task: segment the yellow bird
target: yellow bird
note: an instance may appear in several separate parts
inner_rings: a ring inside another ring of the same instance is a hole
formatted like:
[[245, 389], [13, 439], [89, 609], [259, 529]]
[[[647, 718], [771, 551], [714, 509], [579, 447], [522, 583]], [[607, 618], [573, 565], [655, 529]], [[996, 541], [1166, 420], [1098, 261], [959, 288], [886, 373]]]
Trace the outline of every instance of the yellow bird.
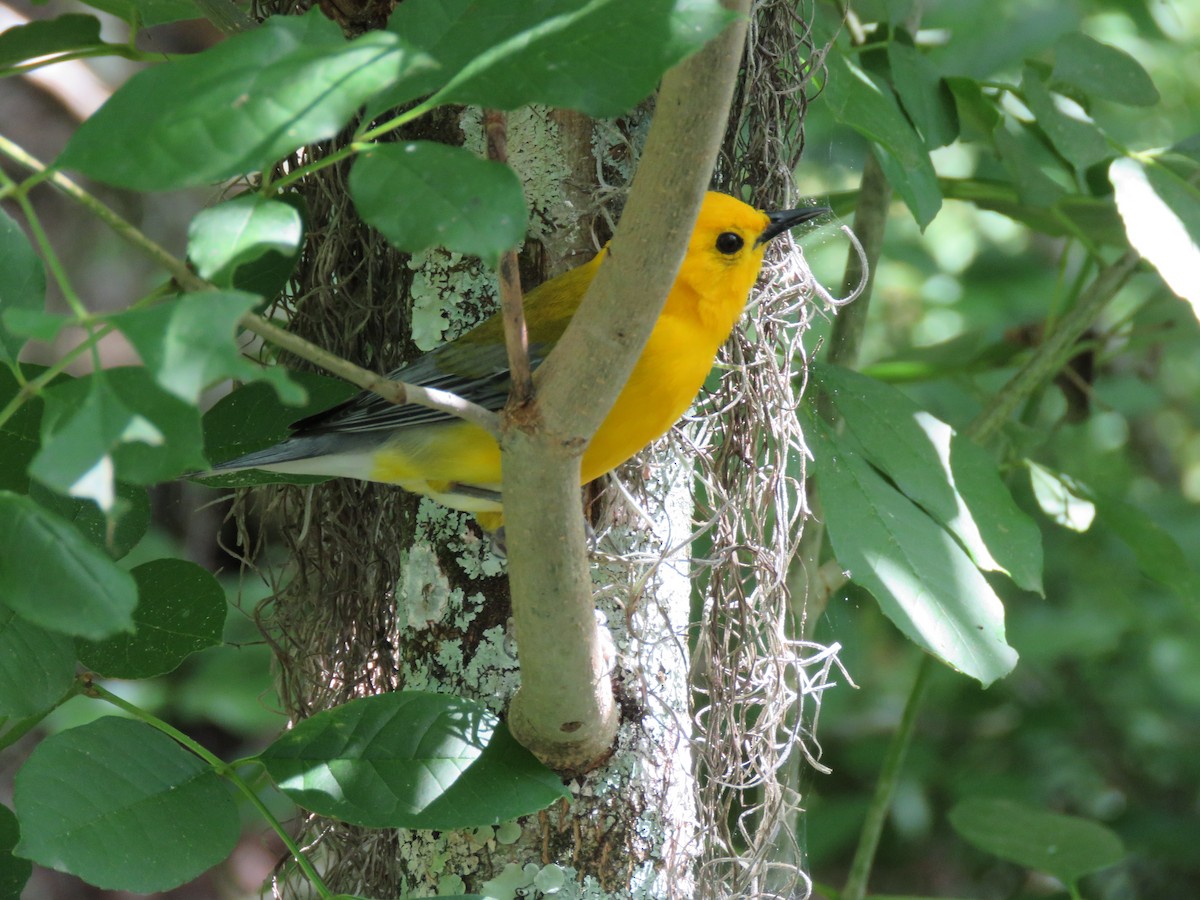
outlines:
[[[693, 402], [712, 367], [718, 351], [740, 317], [761, 266], [766, 243], [778, 235], [829, 210], [813, 207], [766, 214], [728, 195], [711, 192], [704, 199], [688, 248], [661, 314], [623, 390], [582, 455], [581, 485], [605, 474], [667, 432]], [[500, 450], [494, 439], [479, 426], [425, 407], [393, 404], [366, 391], [335, 407], [292, 424], [293, 435], [277, 445], [215, 465], [213, 474], [252, 468], [290, 474], [337, 476], [394, 484], [456, 509], [474, 513], [486, 529], [502, 523]], [[510, 382], [501, 320], [497, 314], [454, 340], [391, 372], [389, 378], [452, 392], [486, 408], [499, 411], [506, 402]], [[607, 251], [607, 247], [588, 262], [531, 290], [523, 300], [533, 366], [548, 355], [571, 319]]]

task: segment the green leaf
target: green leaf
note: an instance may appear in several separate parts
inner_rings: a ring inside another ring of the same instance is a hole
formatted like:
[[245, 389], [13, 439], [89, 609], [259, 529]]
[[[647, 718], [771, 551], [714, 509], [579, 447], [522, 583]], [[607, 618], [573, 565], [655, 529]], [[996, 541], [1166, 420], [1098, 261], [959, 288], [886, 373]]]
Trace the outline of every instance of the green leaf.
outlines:
[[622, 114], [652, 92], [662, 73], [717, 35], [734, 18], [713, 0], [549, 0], [535, 4], [513, 3], [508, 0], [410, 0], [396, 7], [387, 28], [438, 62], [436, 71], [413, 72], [372, 106], [373, 114], [443, 88], [438, 100], [507, 109], [535, 103], [579, 110], [597, 118]]
[[1042, 147], [1021, 123], [1007, 122], [993, 132], [993, 141], [1000, 161], [1016, 189], [1020, 203], [1035, 208], [1049, 208], [1066, 193], [1066, 189], [1047, 173], [1059, 160]]
[[922, 412], [916, 404], [895, 388], [842, 367], [820, 365], [812, 367], [812, 375], [843, 418], [848, 431], [873, 465], [885, 472], [903, 492], [941, 522], [946, 522], [957, 514], [957, 506], [954, 488], [942, 470], [936, 447], [916, 417]]
[[[948, 454], [951, 474], [960, 497], [960, 524], [951, 524], [951, 530], [962, 539], [977, 562], [985, 569], [1005, 572], [1021, 588], [1042, 594], [1043, 551], [1040, 531], [1035, 522], [1019, 508], [1001, 478], [995, 461], [971, 440], [963, 435], [953, 434], [947, 445], [939, 440], [939, 451], [944, 467]], [[981, 545], [966, 536], [970, 528], [976, 529]], [[949, 428], [939, 422], [939, 435], [944, 437]], [[994, 564], [987, 564], [981, 560], [986, 555], [991, 556]]]
[[877, 145], [877, 157], [889, 181], [900, 195], [922, 228], [930, 222], [940, 208], [941, 196], [934, 170], [924, 143], [901, 111], [895, 97], [887, 86], [877, 82], [868, 74], [841, 55], [833, 54], [827, 57], [828, 83], [823, 97], [831, 112], [838, 121], [852, 128]]
[[411, 253], [435, 246], [481, 257], [489, 266], [496, 266], [501, 253], [516, 246], [524, 237], [528, 216], [520, 180], [508, 165], [478, 158], [464, 149], [427, 141], [415, 141], [383, 145], [361, 155], [351, 171], [349, 182], [351, 194], [361, 217], [381, 232], [397, 248]]
[[[0, 209], [0, 308], [6, 312], [15, 311], [39, 312], [43, 309], [45, 301], [46, 280], [44, 267], [19, 225]], [[26, 339], [7, 331], [0, 331], [0, 363], [14, 363]]]
[[167, 890], [191, 880], [226, 857], [236, 845], [240, 831], [239, 815], [229, 789], [208, 764], [145, 723], [110, 716], [47, 738], [35, 749], [15, 778], [14, 805], [21, 823], [21, 839], [15, 852], [45, 867], [73, 874], [98, 887], [141, 893]]
[[535, 104], [578, 110], [592, 117], [612, 117], [627, 111], [654, 90], [663, 73], [719, 34], [735, 17], [714, 0], [579, 0], [555, 3], [551, 8], [565, 12], [548, 17], [504, 41], [495, 43], [464, 67], [438, 96], [443, 101], [506, 109]]
[[1054, 48], [1055, 61], [1052, 73], [1053, 79], [1071, 85], [1096, 98], [1134, 106], [1150, 106], [1159, 102], [1160, 96], [1149, 75], [1136, 59], [1118, 48], [1098, 41], [1079, 32], [1069, 32], [1059, 39]]
[[78, 14], [66, 14], [50, 20], [34, 21], [27, 24], [9, 28], [0, 34], [0, 68], [40, 57], [71, 51], [105, 46], [100, 37], [100, 21], [93, 16]]
[[113, 512], [116, 499], [115, 466], [112, 456], [114, 450], [122, 444], [137, 442], [160, 446], [164, 443], [164, 435], [151, 421], [125, 406], [109, 385], [102, 369], [85, 379], [87, 392], [78, 404], [78, 384], [69, 384], [46, 392], [47, 413], [43, 420], [43, 445], [29, 467], [30, 475], [46, 486], [67, 496], [92, 500], [106, 515]]
[[19, 838], [19, 829], [16, 817], [6, 806], [0, 806], [0, 900], [18, 900], [21, 893], [32, 872], [32, 865], [28, 861], [14, 857], [11, 852]]
[[1120, 863], [1127, 856], [1120, 838], [1110, 830], [1090, 820], [1042, 811], [1006, 799], [970, 798], [957, 804], [949, 813], [949, 821], [959, 835], [976, 847], [1001, 858], [1053, 876], [1071, 886], [1082, 877]]
[[[296, 267], [303, 249], [302, 243], [298, 243], [289, 253], [269, 249], [259, 257], [237, 265], [230, 284], [234, 289], [254, 294], [264, 298], [272, 298], [282, 292]], [[291, 190], [280, 195], [273, 201], [291, 207], [299, 217], [301, 232], [307, 227], [307, 205], [302, 194]]]
[[200, 566], [180, 559], [158, 559], [136, 567], [131, 572], [138, 587], [138, 604], [133, 617], [137, 630], [134, 636], [119, 635], [100, 642], [77, 641], [80, 662], [105, 677], [128, 679], [149, 678], [172, 671], [193, 653], [221, 643], [226, 611], [224, 591], [214, 577]]
[[[426, 64], [393, 33], [374, 31], [347, 42], [338, 27], [314, 8], [304, 16], [274, 16], [258, 28], [239, 34], [202, 53], [173, 60], [136, 74], [75, 132], [56, 165], [76, 169], [102, 182], [142, 190], [163, 190], [199, 185], [258, 171], [303, 145], [334, 136], [349, 120], [364, 101], [415, 66]], [[130, 140], [130, 122], [138, 123], [137, 140]]]
[[[289, 374], [307, 393], [309, 401], [302, 407], [284, 406], [274, 392], [261, 382], [243, 385], [220, 399], [203, 417], [204, 437], [207, 457], [214, 461], [223, 461], [271, 446], [287, 438], [290, 433], [289, 425], [293, 422], [325, 410], [358, 393], [359, 388], [338, 379], [312, 372], [298, 371]], [[269, 473], [254, 470], [204, 479], [206, 485], [222, 487], [269, 483], [312, 483], [327, 480], [322, 478]]]
[[984, 94], [979, 83], [973, 79], [954, 75], [944, 80], [954, 99], [961, 136], [964, 141], [980, 141], [989, 142], [1001, 117], [994, 100]]
[[29, 498], [0, 491], [0, 597], [5, 605], [29, 622], [59, 633], [97, 639], [122, 631], [133, 631], [132, 612], [138, 600], [134, 579], [116, 565], [69, 524], [43, 509]]
[[87, 5], [111, 14], [132, 25], [148, 28], [158, 25], [203, 17], [193, 0], [86, 0]]
[[838, 410], [857, 449], [875, 468], [887, 475], [903, 493], [955, 536], [980, 568], [1007, 573], [1020, 587], [1040, 592], [1042, 561], [1040, 533], [1035, 523], [1018, 508], [999, 476], [996, 464], [978, 447], [920, 408], [903, 393], [882, 382], [837, 366], [813, 366], [812, 377]]
[[1200, 576], [1175, 538], [1141, 510], [1113, 496], [1105, 495], [1095, 498], [1096, 511], [1101, 522], [1122, 540], [1133, 552], [1143, 574], [1174, 591], [1180, 599], [1191, 602], [1200, 597]]
[[1080, 171], [1115, 155], [1106, 137], [1078, 104], [1063, 95], [1051, 93], [1036, 69], [1027, 65], [1023, 71], [1022, 86], [1024, 99], [1037, 122], [1060, 154]]
[[[171, 479], [204, 466], [199, 410], [162, 390], [144, 366], [129, 366], [104, 370], [101, 376], [94, 374], [76, 379], [66, 379], [45, 392], [46, 406], [42, 431], [57, 440], [62, 423], [70, 420], [87, 401], [95, 378], [102, 377], [121, 409], [144, 420], [164, 438], [160, 443], [154, 444], [137, 440], [139, 432], [135, 428], [130, 435], [132, 442], [118, 442], [110, 452], [115, 478], [134, 484], [151, 484]], [[64, 447], [61, 455], [70, 461], [71, 447]], [[85, 434], [84, 441], [95, 445], [95, 438]], [[112, 423], [101, 423], [106, 429]]]
[[76, 665], [74, 646], [70, 637], [43, 629], [23, 619], [6, 607], [0, 605], [0, 717], [26, 717], [43, 713], [60, 701], [74, 680]]
[[[22, 404], [9, 419], [0, 425], [0, 458], [5, 461], [0, 467], [0, 490], [8, 490], [17, 493], [26, 493], [29, 485], [27, 470], [29, 464], [37, 453], [40, 446], [40, 426], [44, 405], [40, 398], [34, 397]], [[8, 367], [0, 366], [0, 406], [4, 406], [17, 396], [20, 388], [12, 371]]]
[[850, 579], [871, 591], [883, 611], [906, 636], [947, 664], [987, 685], [1013, 670], [1018, 654], [1005, 641], [1003, 605], [958, 543], [905, 496], [888, 483], [852, 449], [839, 441], [819, 419], [811, 418], [806, 434], [815, 453], [814, 467], [820, 488], [827, 529], [835, 557]]
[[[1141, 256], [1152, 264], [1172, 291], [1191, 305], [1194, 315], [1200, 319], [1200, 258], [1200, 192], [1195, 181], [1182, 178], [1171, 169], [1158, 163], [1152, 157], [1140, 158], [1119, 158], [1109, 168], [1109, 176], [1114, 188], [1117, 206], [1130, 243]], [[1200, 167], [1193, 167], [1193, 172], [1200, 172]]]
[[121, 559], [130, 552], [146, 533], [150, 520], [150, 506], [148, 493], [145, 487], [120, 482], [116, 483], [114, 511], [112, 515], [104, 515], [93, 501], [68, 498], [34, 482], [29, 485], [28, 495], [41, 506], [72, 525], [98, 548], [105, 550], [113, 560]]
[[7, 334], [18, 338], [33, 338], [39, 341], [48, 343], [53, 341], [64, 327], [74, 321], [75, 317], [70, 315], [51, 313], [41, 309], [31, 309], [11, 308], [4, 310], [0, 316]]
[[[932, 149], [950, 144], [959, 135], [954, 97], [930, 60], [912, 45], [909, 41], [894, 39], [887, 43], [887, 56], [893, 85], [909, 117], [923, 136], [926, 146]], [[906, 39], [908, 34], [900, 32]]]
[[304, 401], [304, 391], [292, 382], [283, 367], [258, 365], [243, 356], [235, 340], [240, 317], [260, 301], [256, 295], [233, 291], [188, 294], [145, 310], [130, 311], [111, 317], [112, 323], [130, 340], [159, 385], [165, 390], [189, 404], [195, 405], [205, 389], [226, 378], [248, 381], [263, 380], [271, 384], [285, 402], [297, 404]]
[[362, 698], [304, 720], [259, 755], [272, 780], [296, 803], [319, 814], [370, 827], [456, 829], [492, 825], [542, 809], [567, 793], [558, 776], [540, 764], [482, 704], [454, 696], [409, 691]]
[[1095, 517], [1096, 507], [1088, 498], [1090, 491], [1067, 475], [1053, 471], [1030, 460], [1025, 460], [1029, 469], [1031, 485], [1037, 502], [1045, 514], [1062, 527], [1079, 532], [1088, 531]]
[[266, 200], [254, 194], [248, 193], [196, 214], [189, 227], [188, 238], [188, 255], [200, 276], [220, 287], [233, 287], [236, 272], [244, 265], [271, 253], [296, 260], [303, 236], [303, 225], [300, 211], [294, 205], [277, 200]]

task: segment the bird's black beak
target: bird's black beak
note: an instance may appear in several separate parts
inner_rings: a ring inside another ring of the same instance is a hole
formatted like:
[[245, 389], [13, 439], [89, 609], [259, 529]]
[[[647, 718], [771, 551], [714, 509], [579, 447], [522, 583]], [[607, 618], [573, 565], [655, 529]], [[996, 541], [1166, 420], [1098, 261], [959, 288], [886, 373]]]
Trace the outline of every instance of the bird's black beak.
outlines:
[[755, 246], [767, 243], [775, 237], [804, 222], [830, 212], [830, 208], [820, 207], [807, 207], [803, 208], [766, 213], [771, 222], [755, 241]]

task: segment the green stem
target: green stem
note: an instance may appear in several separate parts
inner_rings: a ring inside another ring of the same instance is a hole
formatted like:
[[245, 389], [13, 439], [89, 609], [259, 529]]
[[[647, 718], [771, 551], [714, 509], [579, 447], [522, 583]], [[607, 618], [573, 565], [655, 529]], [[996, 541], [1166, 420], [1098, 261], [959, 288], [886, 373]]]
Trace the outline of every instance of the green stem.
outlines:
[[989, 403], [963, 432], [978, 443], [985, 444], [997, 435], [1023, 400], [1052, 378], [1077, 353], [1077, 341], [1095, 322], [1100, 314], [1132, 274], [1140, 261], [1137, 253], [1130, 250], [1117, 260], [1101, 269], [1083, 294], [1079, 302], [1061, 318], [1056, 326], [1022, 368], [994, 395]]
[[234, 769], [187, 735], [160, 719], [89, 680], [86, 686], [87, 694], [104, 700], [168, 736], [205, 761], [221, 776], [230, 781], [249, 801], [279, 836], [321, 898], [329, 900], [334, 896], [298, 845], [254, 790]]
[[358, 153], [371, 148], [375, 144], [366, 144], [356, 141], [344, 146], [322, 158], [314, 161], [290, 172], [284, 177], [277, 180], [271, 181], [265, 177], [259, 192], [263, 197], [270, 197], [313, 173], [323, 170], [337, 163]]
[[23, 191], [35, 184], [47, 179], [57, 188], [83, 206], [107, 225], [120, 237], [144, 252], [173, 276], [179, 285], [188, 290], [201, 290], [209, 286], [187, 267], [185, 262], [177, 258], [76, 183], [61, 173], [49, 168], [6, 137], [0, 136], [0, 153], [36, 173], [20, 186]]
[[913, 686], [909, 693], [899, 726], [889, 745], [875, 790], [867, 812], [845, 888], [841, 896], [842, 900], [863, 900], [874, 859], [899, 778], [905, 756], [914, 736], [918, 711], [933, 667], [933, 657], [922, 653]]
[[51, 706], [34, 715], [19, 719], [0, 735], [0, 751], [12, 745], [40, 723], [46, 716], [69, 700], [82, 692], [84, 686], [76, 679], [62, 697]]
[[389, 120], [356, 136], [355, 142], [362, 142], [373, 141], [377, 138], [397, 129], [442, 105], [442, 101], [438, 100], [438, 94], [412, 108], [401, 113]]
[[[35, 240], [53, 276], [69, 306], [81, 322], [85, 322], [89, 317], [88, 311], [72, 285], [61, 262], [41, 224], [40, 219], [28, 198], [28, 188], [21, 184], [9, 193], [22, 210]], [[7, 188], [12, 183], [6, 174], [0, 173], [3, 182]]]

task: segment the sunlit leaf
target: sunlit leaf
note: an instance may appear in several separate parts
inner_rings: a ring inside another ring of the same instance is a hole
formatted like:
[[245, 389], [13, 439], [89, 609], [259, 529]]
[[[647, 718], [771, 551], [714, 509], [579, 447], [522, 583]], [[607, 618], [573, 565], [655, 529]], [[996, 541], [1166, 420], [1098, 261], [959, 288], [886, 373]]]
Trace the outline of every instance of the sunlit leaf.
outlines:
[[957, 541], [916, 505], [885, 480], [853, 449], [848, 449], [815, 417], [805, 435], [814, 449], [814, 467], [821, 493], [826, 525], [835, 556], [849, 578], [869, 590], [885, 613], [908, 638], [947, 664], [987, 685], [1010, 672], [1017, 661], [1017, 654], [1005, 641], [1004, 606]]
[[844, 450], [853, 448], [895, 483], [896, 487], [954, 535], [981, 569], [1005, 572], [1024, 589], [1040, 591], [1042, 560], [1040, 532], [1034, 522], [1019, 509], [999, 476], [995, 462], [971, 442], [922, 409], [896, 388], [855, 372], [835, 366], [813, 366], [812, 377], [843, 419], [847, 434], [838, 440]]
[[596, 117], [612, 116], [626, 111], [652, 92], [663, 72], [718, 34], [733, 17], [714, 0], [550, 0], [538, 3], [513, 3], [509, 0], [407, 0], [396, 8], [387, 28], [438, 62], [436, 71], [414, 71], [371, 107], [375, 111], [396, 106], [449, 85], [437, 96], [444, 101], [508, 109], [534, 103], [579, 110]]
[[1095, 505], [1087, 497], [1088, 491], [1076, 483], [1070, 476], [1053, 471], [1030, 460], [1025, 460], [1030, 472], [1030, 479], [1034, 494], [1043, 512], [1059, 525], [1074, 531], [1083, 532], [1089, 529], [1095, 517], [1096, 511]]
[[941, 207], [941, 195], [934, 170], [924, 143], [901, 111], [896, 99], [887, 86], [877, 82], [867, 73], [839, 54], [831, 54], [827, 59], [829, 84], [822, 96], [834, 117], [877, 144], [881, 152], [876, 155], [890, 182], [901, 196], [922, 229], [931, 221]]
[[1130, 244], [1155, 267], [1172, 291], [1190, 303], [1195, 316], [1200, 317], [1200, 189], [1151, 159], [1142, 160], [1125, 157], [1113, 161], [1108, 172], [1115, 191], [1117, 207], [1124, 222]]
[[92, 500], [105, 514], [113, 511], [116, 494], [115, 482], [116, 472], [112, 454], [122, 444], [136, 442], [160, 446], [165, 442], [165, 436], [150, 420], [126, 406], [108, 384], [107, 375], [97, 372], [86, 379], [87, 391], [80, 404], [75, 402], [78, 392], [70, 384], [47, 392], [47, 413], [44, 422], [42, 448], [29, 466], [30, 475], [46, 486], [67, 496]]
[[303, 225], [300, 212], [294, 205], [277, 200], [266, 200], [254, 194], [246, 194], [202, 211], [193, 218], [188, 231], [188, 255], [200, 276], [220, 287], [235, 287], [235, 275], [243, 267], [272, 253], [294, 261], [297, 256], [303, 236]]

